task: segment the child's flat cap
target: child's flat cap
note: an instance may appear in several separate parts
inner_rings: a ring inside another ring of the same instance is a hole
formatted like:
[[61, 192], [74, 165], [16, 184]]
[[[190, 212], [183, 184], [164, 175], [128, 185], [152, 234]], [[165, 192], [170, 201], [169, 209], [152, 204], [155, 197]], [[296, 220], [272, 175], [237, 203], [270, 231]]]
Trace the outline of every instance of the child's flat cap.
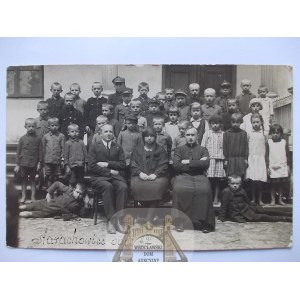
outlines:
[[221, 83], [221, 87], [226, 87], [224, 86], [231, 87], [231, 83], [225, 80]]
[[128, 120], [132, 121], [136, 123], [138, 123], [138, 121], [137, 117], [133, 114], [129, 114], [125, 116], [125, 121]]
[[132, 94], [133, 93], [133, 89], [131, 88], [126, 88], [128, 87], [125, 88], [121, 90], [121, 94]]
[[175, 97], [177, 95], [182, 95], [187, 96], [186, 92], [182, 89], [178, 89], [175, 93]]

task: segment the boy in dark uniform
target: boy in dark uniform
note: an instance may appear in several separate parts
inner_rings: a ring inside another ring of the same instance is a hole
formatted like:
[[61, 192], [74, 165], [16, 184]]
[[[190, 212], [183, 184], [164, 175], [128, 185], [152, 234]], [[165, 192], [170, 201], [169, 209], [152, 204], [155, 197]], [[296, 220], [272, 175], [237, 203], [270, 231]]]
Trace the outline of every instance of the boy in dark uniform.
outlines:
[[248, 222], [292, 222], [292, 213], [286, 212], [282, 212], [275, 210], [269, 209], [265, 209], [261, 206], [253, 203], [249, 200], [245, 190], [241, 187], [242, 183], [241, 177], [236, 175], [232, 175], [228, 177], [228, 183], [229, 187], [225, 188], [222, 193], [221, 200], [221, 206], [218, 219], [222, 222], [228, 220], [241, 223]]
[[47, 99], [46, 101], [48, 104], [49, 117], [58, 117], [58, 115], [64, 105], [64, 97], [63, 99], [60, 95], [63, 90], [62, 91], [62, 86], [60, 83], [56, 82], [52, 83], [50, 91], [52, 92], [52, 97]]
[[119, 104], [121, 104], [123, 100], [122, 99], [122, 90], [126, 87], [125, 82], [125, 78], [118, 76], [116, 76], [112, 81], [114, 85], [116, 92], [108, 97], [107, 103], [112, 105], [115, 107]]
[[114, 119], [116, 119], [119, 123], [120, 128], [123, 128], [125, 118], [131, 111], [130, 103], [132, 98], [133, 89], [129, 88], [123, 88], [121, 91], [122, 99], [122, 103], [117, 105], [115, 108], [114, 115]]
[[216, 98], [215, 104], [219, 105], [222, 109], [222, 112], [225, 113], [227, 112], [227, 100], [231, 98], [231, 85], [228, 81], [224, 80], [221, 84], [220, 92], [220, 96]]
[[75, 99], [75, 95], [70, 92], [65, 94], [64, 98], [65, 100], [65, 104], [63, 108], [60, 112], [58, 116], [59, 121], [60, 125], [61, 131], [65, 136], [66, 140], [69, 138], [68, 131], [68, 127], [70, 124], [74, 124], [78, 125], [79, 129], [79, 139], [83, 139], [84, 128], [84, 124], [83, 117], [80, 111], [78, 110], [74, 107]]
[[88, 99], [84, 110], [84, 118], [85, 130], [87, 134], [87, 145], [89, 146], [92, 140], [92, 138], [94, 134], [96, 123], [96, 118], [100, 115], [102, 115], [102, 104], [107, 103], [107, 99], [102, 96], [101, 94], [103, 90], [102, 84], [99, 82], [94, 82], [92, 86], [92, 90], [94, 94], [94, 96]]
[[141, 109], [143, 116], [145, 113], [148, 109], [149, 101], [152, 99], [148, 97], [149, 88], [149, 84], [145, 82], [140, 82], [138, 86], [138, 91], [140, 94], [138, 98], [133, 99], [133, 100], [137, 100], [141, 101]]

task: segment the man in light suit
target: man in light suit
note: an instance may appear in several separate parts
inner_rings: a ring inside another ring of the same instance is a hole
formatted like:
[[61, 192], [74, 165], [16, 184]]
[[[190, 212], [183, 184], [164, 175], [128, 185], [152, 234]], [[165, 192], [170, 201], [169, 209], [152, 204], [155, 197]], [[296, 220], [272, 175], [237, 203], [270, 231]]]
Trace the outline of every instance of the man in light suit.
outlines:
[[113, 141], [114, 137], [113, 128], [111, 124], [106, 124], [101, 128], [102, 134], [102, 139], [98, 142], [91, 144], [89, 151], [89, 158], [88, 163], [90, 172], [92, 173], [91, 182], [92, 188], [101, 193], [103, 198], [104, 206], [104, 210], [108, 221], [107, 224], [107, 232], [111, 234], [116, 234], [116, 229], [123, 234], [125, 231], [119, 219], [117, 220], [113, 217], [116, 212], [124, 209], [127, 201], [128, 189], [124, 177], [124, 171], [126, 166], [124, 153], [122, 147], [117, 144]]

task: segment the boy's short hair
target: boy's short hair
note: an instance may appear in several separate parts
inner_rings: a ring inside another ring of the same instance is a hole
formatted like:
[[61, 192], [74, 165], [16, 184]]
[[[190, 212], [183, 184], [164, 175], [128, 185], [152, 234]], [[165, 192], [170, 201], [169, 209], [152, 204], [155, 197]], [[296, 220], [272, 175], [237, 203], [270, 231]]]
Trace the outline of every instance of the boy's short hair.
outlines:
[[113, 105], [106, 103], [102, 105], [102, 108], [106, 107], [107, 108], [112, 112], [114, 111], [114, 109]]
[[200, 89], [200, 85], [197, 83], [193, 83], [189, 84], [189, 89], [190, 89], [195, 86]]
[[77, 83], [73, 83], [70, 85], [70, 89], [71, 91], [71, 87], [77, 87], [81, 92], [81, 88], [79, 84]]
[[182, 120], [178, 122], [178, 126], [183, 126], [187, 128], [189, 127], [187, 126], [192, 126], [193, 127], [191, 123], [189, 121], [185, 120]]
[[269, 134], [271, 135], [272, 133], [276, 132], [276, 131], [280, 133], [281, 137], [283, 134], [283, 129], [281, 125], [277, 124], [274, 124], [270, 126]]
[[192, 102], [190, 106], [192, 111], [193, 108], [194, 109], [200, 109], [201, 111], [201, 104], [198, 102], [193, 102], [193, 104]]
[[223, 123], [222, 120], [221, 116], [214, 114], [216, 115], [212, 115], [209, 119], [209, 123], [211, 124], [213, 123], [217, 124], [221, 124]]
[[53, 82], [51, 85], [51, 90], [53, 86], [59, 86], [61, 90], [62, 88], [62, 84], [61, 84], [58, 82]]
[[100, 120], [106, 119], [107, 120], [108, 120], [106, 116], [102, 115], [100, 115], [96, 118], [96, 122]]
[[248, 79], [242, 79], [241, 82], [241, 87], [244, 83], [245, 84], [251, 85], [251, 81]]
[[130, 108], [133, 104], [137, 104], [141, 105], [141, 101], [136, 99], [132, 100], [130, 103]]
[[25, 121], [25, 127], [27, 123], [35, 123], [36, 125], [36, 120], [33, 118], [26, 118]]
[[51, 117], [53, 118], [49, 118], [48, 121], [48, 125], [52, 124], [53, 123], [58, 123], [59, 125], [59, 119], [56, 117]]
[[155, 122], [159, 122], [159, 120], [162, 124], [166, 123], [164, 122], [164, 118], [159, 116], [155, 117], [153, 119], [153, 125]]
[[69, 97], [73, 99], [74, 101], [75, 99], [75, 95], [70, 92], [68, 92], [64, 95], [64, 99], [66, 99], [66, 97]]
[[147, 88], [148, 92], [149, 90], [149, 84], [146, 82], [142, 82], [138, 84], [138, 91], [143, 88]]
[[79, 130], [79, 126], [76, 124], [71, 124], [69, 125], [68, 126], [68, 131], [73, 130], [77, 130], [75, 129]]
[[204, 90], [204, 96], [206, 92], [214, 92], [214, 94], [216, 94], [216, 90], [212, 88], [208, 88]]
[[179, 110], [176, 106], [172, 106], [169, 108], [168, 115], [171, 113], [177, 113], [175, 114], [179, 115]]
[[231, 116], [230, 120], [233, 121], [233, 120], [236, 121], [240, 121], [238, 122], [243, 123], [243, 115], [240, 113], [233, 113]]
[[102, 86], [100, 87], [103, 87], [102, 83], [98, 81], [96, 81], [92, 83], [92, 88], [94, 85], [98, 85], [98, 84]]
[[173, 88], [166, 88], [165, 87], [164, 92], [167, 93], [167, 91], [171, 91], [174, 95], [175, 91]]
[[79, 189], [82, 193], [83, 198], [86, 194], [87, 190], [87, 189], [84, 183], [80, 182], [78, 182], [75, 187], [75, 188], [79, 188]]
[[232, 180], [233, 179], [240, 179], [240, 182], [242, 182], [242, 179], [240, 175], [233, 174], [229, 176], [228, 175], [227, 180], [229, 184]]
[[42, 100], [38, 102], [37, 105], [37, 109], [39, 109], [39, 106], [47, 106], [48, 109], [48, 103], [46, 101]]
[[268, 88], [264, 85], [260, 85], [258, 89], [258, 91], [261, 90], [266, 90], [266, 92], [268, 92]]

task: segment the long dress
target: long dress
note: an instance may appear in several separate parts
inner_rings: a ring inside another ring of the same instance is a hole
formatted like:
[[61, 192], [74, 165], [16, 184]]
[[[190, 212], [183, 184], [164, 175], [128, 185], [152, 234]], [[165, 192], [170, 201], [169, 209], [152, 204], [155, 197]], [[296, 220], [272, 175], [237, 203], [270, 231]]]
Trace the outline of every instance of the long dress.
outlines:
[[253, 180], [265, 182], [267, 181], [267, 172], [265, 156], [266, 154], [266, 138], [262, 130], [257, 131], [253, 130], [248, 133], [249, 146], [248, 169], [247, 167], [246, 178]]
[[247, 134], [244, 130], [240, 129], [236, 131], [229, 129], [224, 133], [223, 140], [223, 151], [225, 159], [228, 163], [226, 171], [226, 175], [228, 176], [232, 175], [245, 176], [247, 167], [246, 162], [245, 162], [248, 158], [248, 143]]
[[[205, 173], [209, 166], [209, 154], [207, 149], [197, 144], [191, 145], [187, 144], [175, 149], [173, 166], [177, 174], [173, 183], [173, 208], [177, 209], [185, 213], [189, 218], [193, 224], [201, 223], [203, 225], [208, 227], [213, 231], [215, 227], [215, 218], [212, 199], [211, 187], [208, 179], [205, 174]], [[190, 163], [186, 165], [181, 163], [182, 160], [190, 160]], [[208, 158], [205, 160], [199, 160], [204, 157]]]
[[[168, 178], [168, 159], [167, 154], [163, 147], [157, 144], [156, 144], [154, 149], [151, 151], [146, 151], [143, 145], [140, 145], [134, 149], [131, 158], [131, 170], [132, 172], [131, 187], [133, 194], [134, 200], [140, 202], [144, 201], [148, 201], [161, 200], [168, 187], [169, 183]], [[139, 178], [139, 174], [142, 172], [148, 175], [154, 174], [158, 177], [153, 181], [145, 181]]]

